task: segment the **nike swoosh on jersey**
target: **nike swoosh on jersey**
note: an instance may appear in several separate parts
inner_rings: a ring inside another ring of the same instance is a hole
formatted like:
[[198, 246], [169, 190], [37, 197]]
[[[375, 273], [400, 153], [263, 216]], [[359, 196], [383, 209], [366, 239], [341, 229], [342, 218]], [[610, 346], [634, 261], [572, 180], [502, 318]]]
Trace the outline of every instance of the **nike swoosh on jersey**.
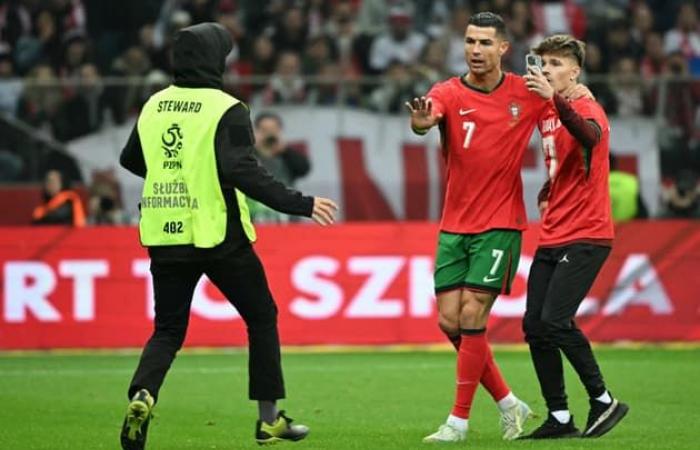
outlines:
[[460, 109], [459, 111], [459, 115], [466, 115], [472, 112], [476, 111], [476, 109], [470, 109], [466, 110]]
[[498, 277], [491, 278], [487, 276], [486, 276], [483, 278], [483, 282], [490, 283], [498, 280]]

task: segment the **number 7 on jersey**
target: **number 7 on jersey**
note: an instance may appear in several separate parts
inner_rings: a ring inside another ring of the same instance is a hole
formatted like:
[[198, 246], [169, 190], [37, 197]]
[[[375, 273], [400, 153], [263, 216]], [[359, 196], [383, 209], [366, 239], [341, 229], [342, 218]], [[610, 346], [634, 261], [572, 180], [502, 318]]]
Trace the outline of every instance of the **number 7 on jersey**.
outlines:
[[464, 149], [468, 149], [470, 145], [471, 140], [476, 127], [476, 126], [475, 122], [471, 121], [466, 121], [464, 122], [463, 123], [463, 130], [465, 130], [465, 137], [464, 141], [463, 146]]

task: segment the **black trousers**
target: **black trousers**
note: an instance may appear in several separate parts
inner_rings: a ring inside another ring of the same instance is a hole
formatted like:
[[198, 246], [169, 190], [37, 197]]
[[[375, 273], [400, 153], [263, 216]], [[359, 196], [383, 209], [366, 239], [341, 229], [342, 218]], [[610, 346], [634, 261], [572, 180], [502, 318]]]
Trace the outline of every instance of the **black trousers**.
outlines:
[[130, 399], [139, 389], [146, 388], [156, 399], [165, 377], [178, 351], [182, 346], [187, 330], [193, 293], [199, 279], [205, 273], [239, 312], [247, 327], [249, 347], [249, 398], [255, 400], [273, 400], [284, 398], [285, 394], [281, 364], [280, 347], [277, 326], [277, 309], [269, 289], [262, 264], [251, 246], [246, 245], [218, 258], [205, 261], [174, 262], [150, 261], [155, 295], [155, 329], [144, 349], [129, 388], [128, 394]]
[[538, 248], [529, 274], [526, 311], [523, 321], [523, 329], [544, 398], [550, 411], [568, 409], [564, 381], [561, 351], [571, 363], [591, 398], [598, 397], [606, 391], [604, 381], [588, 340], [574, 322], [575, 313], [588, 292], [610, 251], [609, 247], [587, 244], [573, 244], [555, 248]]

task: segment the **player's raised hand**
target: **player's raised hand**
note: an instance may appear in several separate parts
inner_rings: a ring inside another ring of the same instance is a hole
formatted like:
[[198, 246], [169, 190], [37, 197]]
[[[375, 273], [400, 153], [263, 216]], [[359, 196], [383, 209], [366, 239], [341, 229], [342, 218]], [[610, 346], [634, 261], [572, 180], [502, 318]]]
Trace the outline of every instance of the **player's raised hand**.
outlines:
[[524, 77], [527, 88], [531, 91], [536, 93], [543, 98], [548, 100], [552, 98], [554, 94], [554, 90], [544, 75], [541, 71], [528, 68], [528, 73]]
[[320, 225], [325, 226], [335, 223], [335, 213], [337, 212], [338, 208], [337, 204], [330, 199], [319, 197], [314, 197], [314, 201], [312, 219]]
[[434, 115], [432, 113], [432, 100], [423, 96], [419, 98], [415, 98], [410, 102], [406, 102], [405, 104], [411, 115], [411, 126], [413, 130], [427, 130], [438, 123], [442, 118], [442, 114]]

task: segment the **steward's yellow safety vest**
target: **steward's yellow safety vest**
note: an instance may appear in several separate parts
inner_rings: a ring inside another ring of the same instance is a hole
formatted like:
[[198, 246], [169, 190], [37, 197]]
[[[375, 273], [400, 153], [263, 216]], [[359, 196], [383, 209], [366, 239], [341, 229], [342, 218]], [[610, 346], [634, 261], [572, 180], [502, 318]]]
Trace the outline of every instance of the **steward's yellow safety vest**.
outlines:
[[[225, 240], [227, 222], [227, 208], [218, 177], [215, 150], [215, 137], [218, 124], [224, 113], [240, 101], [220, 90], [203, 88], [192, 89], [171, 86], [151, 96], [144, 106], [137, 122], [138, 132], [147, 170], [142, 193], [141, 205], [140, 236], [142, 244], [146, 246], [183, 245], [191, 244], [199, 248], [212, 248]], [[236, 190], [241, 223], [250, 242], [256, 239], [255, 229], [252, 225], [245, 196]]]

